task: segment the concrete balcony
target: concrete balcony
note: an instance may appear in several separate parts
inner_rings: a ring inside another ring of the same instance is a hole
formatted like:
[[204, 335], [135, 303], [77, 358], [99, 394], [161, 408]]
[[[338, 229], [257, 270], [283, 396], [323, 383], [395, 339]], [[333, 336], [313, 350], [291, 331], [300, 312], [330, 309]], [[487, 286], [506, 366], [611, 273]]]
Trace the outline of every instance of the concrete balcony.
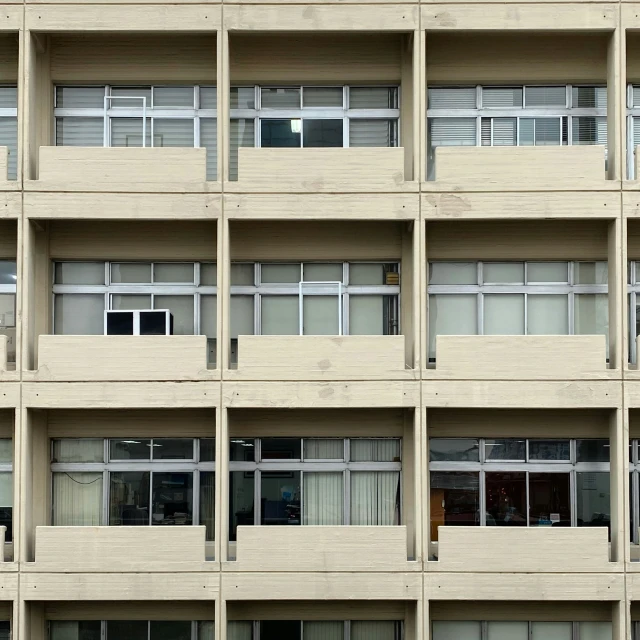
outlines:
[[38, 345], [38, 368], [34, 375], [34, 380], [49, 381], [181, 381], [214, 379], [214, 370], [207, 370], [206, 336], [80, 336], [40, 335]]
[[438, 529], [438, 562], [428, 562], [428, 568], [434, 571], [475, 572], [575, 573], [580, 572], [592, 573], [611, 572], [615, 565], [609, 562], [608, 531], [606, 527], [577, 528], [531, 527], [520, 528], [445, 526]]
[[453, 336], [442, 335], [436, 337], [436, 366], [435, 373], [438, 378], [484, 380], [534, 379], [547, 380], [578, 379], [609, 379], [615, 372], [606, 368], [606, 339], [604, 335], [586, 335], [556, 336], [552, 335], [502, 336], [485, 335]]
[[405, 526], [239, 526], [237, 530], [236, 561], [229, 563], [229, 568], [235, 571], [286, 572], [332, 572], [405, 571], [415, 563], [407, 563], [407, 532]]
[[234, 379], [268, 380], [339, 380], [362, 379], [412, 379], [415, 373], [405, 367], [405, 336], [358, 336], [238, 336], [238, 368], [230, 373]]
[[39, 148], [39, 179], [25, 182], [25, 190], [39, 191], [92, 192], [150, 192], [183, 193], [220, 191], [216, 182], [206, 183], [206, 150], [202, 148], [79, 147], [45, 146]]
[[352, 192], [392, 192], [417, 191], [417, 183], [405, 182], [404, 169], [404, 148], [239, 148], [238, 182], [230, 182], [226, 190], [248, 192], [328, 193]]
[[62, 527], [46, 526], [36, 527], [35, 546], [35, 562], [29, 567], [34, 571], [71, 573], [69, 572], [145, 572], [200, 571], [205, 570], [205, 526], [95, 526]]
[[474, 191], [595, 190], [620, 189], [619, 182], [605, 180], [605, 151], [603, 146], [593, 145], [575, 145], [577, 146], [521, 147], [510, 146], [500, 147], [440, 147], [436, 149], [435, 172], [435, 181], [423, 183], [423, 190], [446, 191]]

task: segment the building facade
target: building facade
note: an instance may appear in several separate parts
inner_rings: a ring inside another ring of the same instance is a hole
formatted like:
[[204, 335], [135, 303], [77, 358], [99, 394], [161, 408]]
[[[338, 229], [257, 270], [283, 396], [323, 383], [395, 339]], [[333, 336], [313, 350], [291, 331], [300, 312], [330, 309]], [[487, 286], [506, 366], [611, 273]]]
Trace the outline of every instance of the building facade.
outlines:
[[633, 2], [323, 2], [229, 1], [48, 2], [4, 2], [0, 16], [0, 536], [0, 637], [35, 640], [640, 640], [640, 179], [640, 5]]

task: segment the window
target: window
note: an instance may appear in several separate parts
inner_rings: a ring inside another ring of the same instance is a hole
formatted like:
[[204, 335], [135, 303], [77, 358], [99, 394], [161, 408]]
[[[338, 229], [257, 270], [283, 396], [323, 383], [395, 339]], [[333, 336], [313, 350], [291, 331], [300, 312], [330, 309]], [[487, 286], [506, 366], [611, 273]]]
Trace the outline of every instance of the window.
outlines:
[[[12, 522], [13, 490], [13, 442], [11, 438], [0, 438], [0, 526], [6, 526], [5, 542], [12, 542]], [[2, 623], [0, 621], [0, 640], [1, 636]]]
[[267, 525], [400, 525], [401, 439], [281, 438], [232, 438], [230, 440], [230, 539], [235, 541], [237, 526], [258, 524]]
[[101, 86], [55, 86], [55, 145], [61, 146], [150, 147], [206, 147], [207, 180], [217, 180], [217, 105], [216, 86]]
[[432, 640], [612, 640], [612, 624], [608, 621], [573, 622], [569, 621], [500, 621], [432, 621]]
[[437, 540], [439, 526], [610, 526], [609, 441], [601, 439], [448, 438], [430, 438], [430, 462], [431, 536], [433, 541]]
[[17, 278], [16, 261], [12, 260], [0, 260], [0, 335], [7, 335], [7, 358], [9, 362], [15, 362], [16, 352], [16, 288]]
[[399, 331], [399, 307], [400, 279], [398, 263], [236, 263], [231, 265], [231, 325], [232, 363], [237, 361], [237, 335], [396, 335]]
[[217, 300], [217, 272], [215, 263], [139, 262], [56, 262], [54, 266], [54, 333], [69, 335], [100, 335], [104, 333], [104, 310], [152, 309], [167, 309], [172, 312], [174, 333], [182, 335], [207, 335], [208, 359], [211, 364], [216, 362]]
[[533, 146], [598, 144], [607, 145], [607, 128], [606, 117], [607, 95], [606, 87], [561, 85], [555, 86], [517, 86], [493, 86], [438, 87], [428, 88], [428, 180], [435, 179], [435, 149], [440, 146]]
[[230, 110], [230, 180], [238, 180], [238, 147], [398, 147], [399, 105], [399, 87], [355, 87], [335, 86], [331, 87], [295, 86], [283, 87], [250, 86], [231, 88]]
[[189, 621], [177, 620], [167, 621], [145, 620], [73, 621], [62, 620], [49, 622], [49, 640], [214, 640], [214, 621]]
[[53, 491], [52, 506], [52, 525], [57, 526], [86, 526], [107, 525], [111, 526], [186, 525], [198, 524], [206, 526], [206, 540], [213, 540], [214, 531], [215, 481], [215, 442], [213, 438], [132, 438], [123, 439], [57, 439], [52, 442], [51, 470]]
[[267, 620], [263, 621], [228, 621], [227, 640], [348, 640], [402, 640], [402, 622], [382, 620], [370, 621], [324, 621]]
[[635, 181], [636, 167], [636, 148], [640, 143], [640, 85], [627, 85], [627, 158], [628, 178]]
[[640, 544], [639, 530], [640, 526], [640, 440], [633, 438], [630, 442], [630, 453], [629, 457], [630, 461], [630, 518], [631, 540], [633, 544]]
[[629, 361], [633, 364], [637, 364], [638, 360], [636, 346], [636, 341], [640, 333], [640, 261], [630, 261], [628, 275], [629, 311]]
[[17, 116], [17, 86], [0, 85], [0, 146], [7, 147], [8, 153], [8, 158], [7, 175], [0, 177], [3, 180], [17, 180], [17, 141], [18, 137]]
[[430, 262], [429, 267], [429, 361], [435, 362], [436, 335], [527, 335], [608, 334], [607, 262], [464, 262]]

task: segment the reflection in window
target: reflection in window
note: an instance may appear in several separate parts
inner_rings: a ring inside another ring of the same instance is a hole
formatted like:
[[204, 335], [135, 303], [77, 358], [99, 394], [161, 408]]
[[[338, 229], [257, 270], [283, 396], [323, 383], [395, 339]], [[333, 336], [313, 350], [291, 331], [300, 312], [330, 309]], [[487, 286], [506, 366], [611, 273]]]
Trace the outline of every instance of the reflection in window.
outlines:
[[295, 620], [232, 621], [227, 622], [227, 636], [229, 640], [303, 640], [343, 640], [347, 638], [354, 640], [401, 640], [403, 631], [402, 622], [389, 620], [352, 620], [348, 621], [326, 620], [301, 621]]
[[438, 621], [432, 621], [432, 640], [612, 640], [612, 623], [608, 621], [573, 622], [569, 621], [485, 621]]
[[49, 622], [49, 640], [99, 640], [104, 637], [119, 640], [213, 640], [215, 627], [213, 621], [164, 620], [103, 620], [79, 621], [56, 620]]

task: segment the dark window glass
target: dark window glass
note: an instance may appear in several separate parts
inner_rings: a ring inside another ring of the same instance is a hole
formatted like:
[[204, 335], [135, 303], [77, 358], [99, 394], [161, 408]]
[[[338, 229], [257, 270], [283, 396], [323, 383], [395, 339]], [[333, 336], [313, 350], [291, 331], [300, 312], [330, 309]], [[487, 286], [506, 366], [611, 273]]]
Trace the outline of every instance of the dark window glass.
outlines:
[[114, 439], [110, 440], [110, 460], [149, 460], [151, 453], [151, 440], [147, 439], [129, 438], [127, 439]]
[[6, 526], [5, 538], [5, 542], [12, 542], [12, 506], [2, 506], [0, 509], [0, 526]]
[[485, 475], [486, 493], [486, 525], [491, 526], [526, 526], [526, 474], [522, 472], [492, 472]]
[[[140, 335], [167, 335], [166, 320], [166, 314], [163, 312], [146, 311], [140, 314]], [[173, 315], [170, 313], [170, 325], [169, 334], [173, 334]]]
[[570, 526], [571, 522], [570, 513], [570, 479], [568, 473], [529, 473], [529, 495], [530, 505], [529, 522], [530, 526]]
[[577, 526], [605, 526], [610, 528], [610, 474], [606, 472], [578, 472], [576, 476], [577, 512]]
[[133, 335], [133, 313], [127, 312], [120, 312], [116, 313], [107, 313], [107, 335]]
[[107, 637], [112, 638], [116, 638], [119, 640], [145, 640], [148, 636], [148, 621], [111, 621], [107, 621]]
[[509, 439], [485, 439], [485, 460], [490, 461], [524, 461], [526, 448], [525, 440]]
[[193, 439], [157, 438], [153, 440], [153, 458], [156, 460], [166, 460], [170, 459], [185, 460], [193, 460], [194, 456]]
[[305, 119], [303, 122], [303, 147], [343, 147], [343, 121], [336, 119]]
[[[101, 621], [50, 621], [50, 640], [67, 640], [72, 637], [75, 640], [101, 640]], [[0, 640], [10, 640], [9, 622], [0, 622]]]
[[431, 537], [432, 541], [438, 541], [438, 526], [470, 526], [479, 525], [479, 474], [471, 472], [430, 472], [430, 497]]
[[214, 540], [215, 508], [215, 472], [200, 472], [200, 525], [206, 526], [206, 540]]
[[138, 526], [149, 525], [149, 502], [150, 492], [149, 488], [150, 472], [111, 472], [110, 477], [110, 525]]
[[477, 439], [453, 438], [433, 438], [429, 440], [430, 456], [430, 461], [472, 461], [477, 462], [479, 459], [479, 444]]
[[254, 471], [231, 471], [229, 485], [230, 493], [230, 540], [235, 542], [237, 526], [254, 525]]
[[193, 473], [161, 473], [153, 472], [153, 500], [152, 525], [191, 525], [193, 521]]
[[255, 461], [255, 443], [253, 439], [233, 438], [230, 441], [230, 461], [252, 462]]
[[298, 119], [263, 119], [261, 122], [261, 146], [270, 148], [297, 147], [301, 147], [301, 121]]
[[289, 460], [287, 459], [297, 460], [301, 459], [301, 438], [263, 438], [261, 441], [261, 454], [262, 460]]
[[191, 640], [191, 621], [150, 621], [150, 640]]
[[570, 461], [570, 445], [569, 440], [529, 440], [529, 460], [542, 461]]
[[609, 462], [610, 458], [610, 448], [608, 439], [585, 439], [576, 441], [576, 455], [577, 462]]
[[300, 471], [278, 472], [261, 472], [261, 525], [297, 525], [301, 524], [300, 515]]
[[199, 458], [201, 462], [215, 462], [215, 438], [201, 438], [199, 441], [199, 445], [200, 451]]
[[301, 640], [301, 625], [300, 621], [260, 621], [260, 636], [261, 640]]

